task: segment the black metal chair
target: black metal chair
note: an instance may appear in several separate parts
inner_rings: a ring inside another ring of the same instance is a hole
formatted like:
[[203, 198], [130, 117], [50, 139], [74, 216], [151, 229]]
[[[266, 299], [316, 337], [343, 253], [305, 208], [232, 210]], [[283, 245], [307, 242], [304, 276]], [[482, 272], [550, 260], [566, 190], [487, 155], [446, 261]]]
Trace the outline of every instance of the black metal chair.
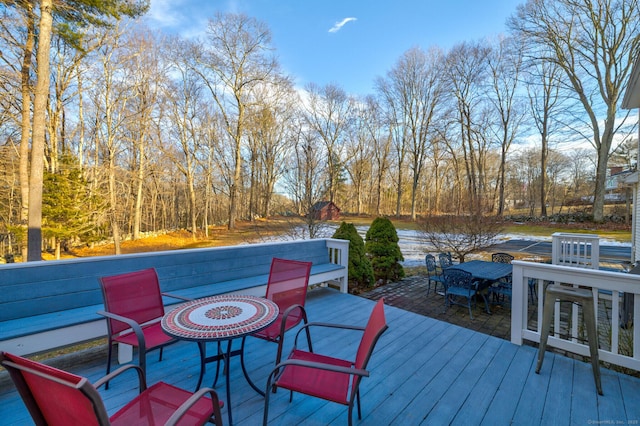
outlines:
[[427, 270], [428, 278], [428, 283], [427, 296], [429, 293], [433, 282], [434, 286], [434, 292], [438, 292], [438, 284], [440, 284], [443, 289], [442, 291], [444, 292], [444, 280], [441, 274], [439, 274], [435, 257], [431, 254], [427, 254], [425, 257], [425, 261]]
[[450, 252], [443, 252], [438, 254], [438, 256], [441, 269], [444, 271], [444, 269], [453, 265], [452, 257]]
[[[508, 277], [492, 284], [490, 291], [493, 296], [493, 300], [498, 303], [504, 304], [505, 300], [509, 300], [509, 305], [511, 305], [512, 293], [512, 277], [510, 274]], [[492, 254], [492, 262], [510, 264], [514, 260], [514, 256], [507, 253], [500, 252]]]
[[[474, 281], [471, 273], [454, 268], [450, 268], [443, 271], [445, 286], [445, 311], [451, 304], [455, 304], [468, 307], [469, 312], [471, 319], [473, 319], [471, 307], [475, 302], [475, 296], [480, 295], [483, 299], [488, 313], [489, 311], [488, 303], [484, 294], [478, 292], [478, 283]], [[461, 298], [467, 299], [465, 304], [456, 299]]]

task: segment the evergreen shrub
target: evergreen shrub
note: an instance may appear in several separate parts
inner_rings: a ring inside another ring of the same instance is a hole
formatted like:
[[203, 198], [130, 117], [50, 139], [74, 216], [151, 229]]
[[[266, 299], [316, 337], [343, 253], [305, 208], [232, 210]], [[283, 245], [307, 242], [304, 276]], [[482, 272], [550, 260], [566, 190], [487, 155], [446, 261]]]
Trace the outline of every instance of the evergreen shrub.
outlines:
[[349, 250], [349, 260], [348, 264], [349, 272], [349, 290], [350, 292], [359, 287], [369, 287], [374, 285], [374, 275], [370, 260], [366, 255], [364, 241], [357, 231], [355, 227], [352, 223], [343, 222], [333, 235], [333, 238], [346, 240], [350, 241]]
[[384, 284], [390, 281], [397, 281], [405, 276], [404, 270], [402, 266], [399, 262], [404, 260], [398, 244], [398, 240], [397, 232], [393, 224], [388, 218], [378, 217], [372, 223], [366, 235], [365, 242], [365, 250], [370, 260], [374, 273], [375, 280], [382, 280]]

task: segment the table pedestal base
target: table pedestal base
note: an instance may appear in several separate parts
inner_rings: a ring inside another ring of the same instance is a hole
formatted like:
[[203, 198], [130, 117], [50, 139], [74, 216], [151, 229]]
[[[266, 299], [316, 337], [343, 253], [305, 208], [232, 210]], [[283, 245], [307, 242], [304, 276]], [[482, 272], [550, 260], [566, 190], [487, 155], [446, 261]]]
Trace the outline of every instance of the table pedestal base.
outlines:
[[221, 340], [217, 344], [217, 355], [206, 356], [206, 342], [198, 342], [201, 363], [200, 374], [196, 388], [196, 392], [201, 386], [206, 369], [206, 363], [217, 362], [215, 376], [212, 387], [215, 388], [218, 380], [220, 368], [220, 360], [224, 361], [223, 373], [226, 377], [225, 382], [226, 389], [227, 409], [229, 421], [229, 425], [232, 425], [232, 416], [230, 394], [230, 381], [229, 366], [231, 357], [240, 355], [243, 374], [248, 384], [259, 394], [264, 397], [265, 393], [255, 385], [249, 376], [244, 363], [244, 349], [245, 339], [242, 339], [242, 343], [240, 349], [232, 350], [232, 343], [233, 339], [229, 339], [227, 342], [226, 352], [221, 350]]

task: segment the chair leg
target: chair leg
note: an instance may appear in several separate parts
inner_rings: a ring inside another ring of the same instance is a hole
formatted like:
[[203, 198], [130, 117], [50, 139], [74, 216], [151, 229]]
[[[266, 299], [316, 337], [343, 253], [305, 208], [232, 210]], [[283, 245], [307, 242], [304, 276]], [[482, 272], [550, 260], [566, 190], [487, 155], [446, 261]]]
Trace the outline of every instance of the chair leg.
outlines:
[[271, 377], [270, 375], [268, 382], [264, 400], [263, 419], [263, 426], [266, 426], [268, 423], [268, 413], [269, 405], [270, 393], [268, 390], [269, 386], [270, 388], [271, 381]]
[[[206, 347], [204, 341], [197, 341], [200, 357], [200, 373], [196, 388], [196, 392], [200, 388], [205, 372], [206, 365], [205, 361], [206, 357]], [[216, 371], [216, 377], [214, 383], [217, 382], [218, 371]]]
[[593, 371], [596, 388], [599, 395], [603, 395], [599, 365], [598, 342], [598, 336], [595, 324], [595, 318], [594, 305], [590, 302], [582, 303], [583, 313], [583, 317], [586, 325], [587, 337], [589, 341], [591, 363]]
[[348, 425], [351, 426], [352, 426], [353, 405], [353, 400], [350, 405], [348, 407]]
[[539, 374], [543, 362], [546, 349], [550, 326], [556, 299], [552, 296], [545, 295], [544, 305], [543, 312], [543, 322], [542, 326], [538, 352], [538, 359], [536, 368], [535, 373]]
[[147, 376], [146, 373], [146, 350], [143, 350], [139, 345], [138, 349], [139, 365], [142, 371], [143, 375], [146, 381]]
[[[110, 374], [112, 356], [113, 344], [112, 342], [108, 342], [108, 355], [107, 362], [106, 375]], [[105, 390], [108, 390], [109, 386], [109, 382], [107, 381], [105, 385]]]

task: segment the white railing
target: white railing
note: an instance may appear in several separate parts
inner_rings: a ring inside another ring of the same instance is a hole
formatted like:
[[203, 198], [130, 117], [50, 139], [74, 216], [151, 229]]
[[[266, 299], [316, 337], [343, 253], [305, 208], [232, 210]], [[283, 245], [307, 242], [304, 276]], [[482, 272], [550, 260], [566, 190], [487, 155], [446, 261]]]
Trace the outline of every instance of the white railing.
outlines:
[[[511, 320], [511, 342], [521, 346], [524, 340], [539, 343], [543, 309], [543, 296], [545, 283], [552, 282], [586, 287], [593, 289], [597, 326], [600, 344], [599, 355], [601, 361], [640, 371], [640, 327], [630, 327], [620, 321], [623, 296], [633, 297], [634, 305], [632, 316], [632, 324], [640, 324], [640, 275], [520, 261], [513, 261], [512, 315]], [[564, 338], [557, 334], [549, 336], [548, 345], [585, 356], [589, 355], [588, 346], [577, 341], [576, 337], [583, 328], [582, 322], [578, 320], [578, 307], [572, 304], [569, 324], [571, 339]], [[535, 290], [537, 294], [536, 305], [530, 305], [529, 282], [535, 283]], [[556, 311], [554, 317], [554, 331], [560, 330], [559, 304], [556, 304]]]
[[555, 265], [564, 265], [585, 268], [598, 269], [599, 265], [599, 236], [587, 234], [567, 233], [560, 232], [552, 234], [552, 263]]

